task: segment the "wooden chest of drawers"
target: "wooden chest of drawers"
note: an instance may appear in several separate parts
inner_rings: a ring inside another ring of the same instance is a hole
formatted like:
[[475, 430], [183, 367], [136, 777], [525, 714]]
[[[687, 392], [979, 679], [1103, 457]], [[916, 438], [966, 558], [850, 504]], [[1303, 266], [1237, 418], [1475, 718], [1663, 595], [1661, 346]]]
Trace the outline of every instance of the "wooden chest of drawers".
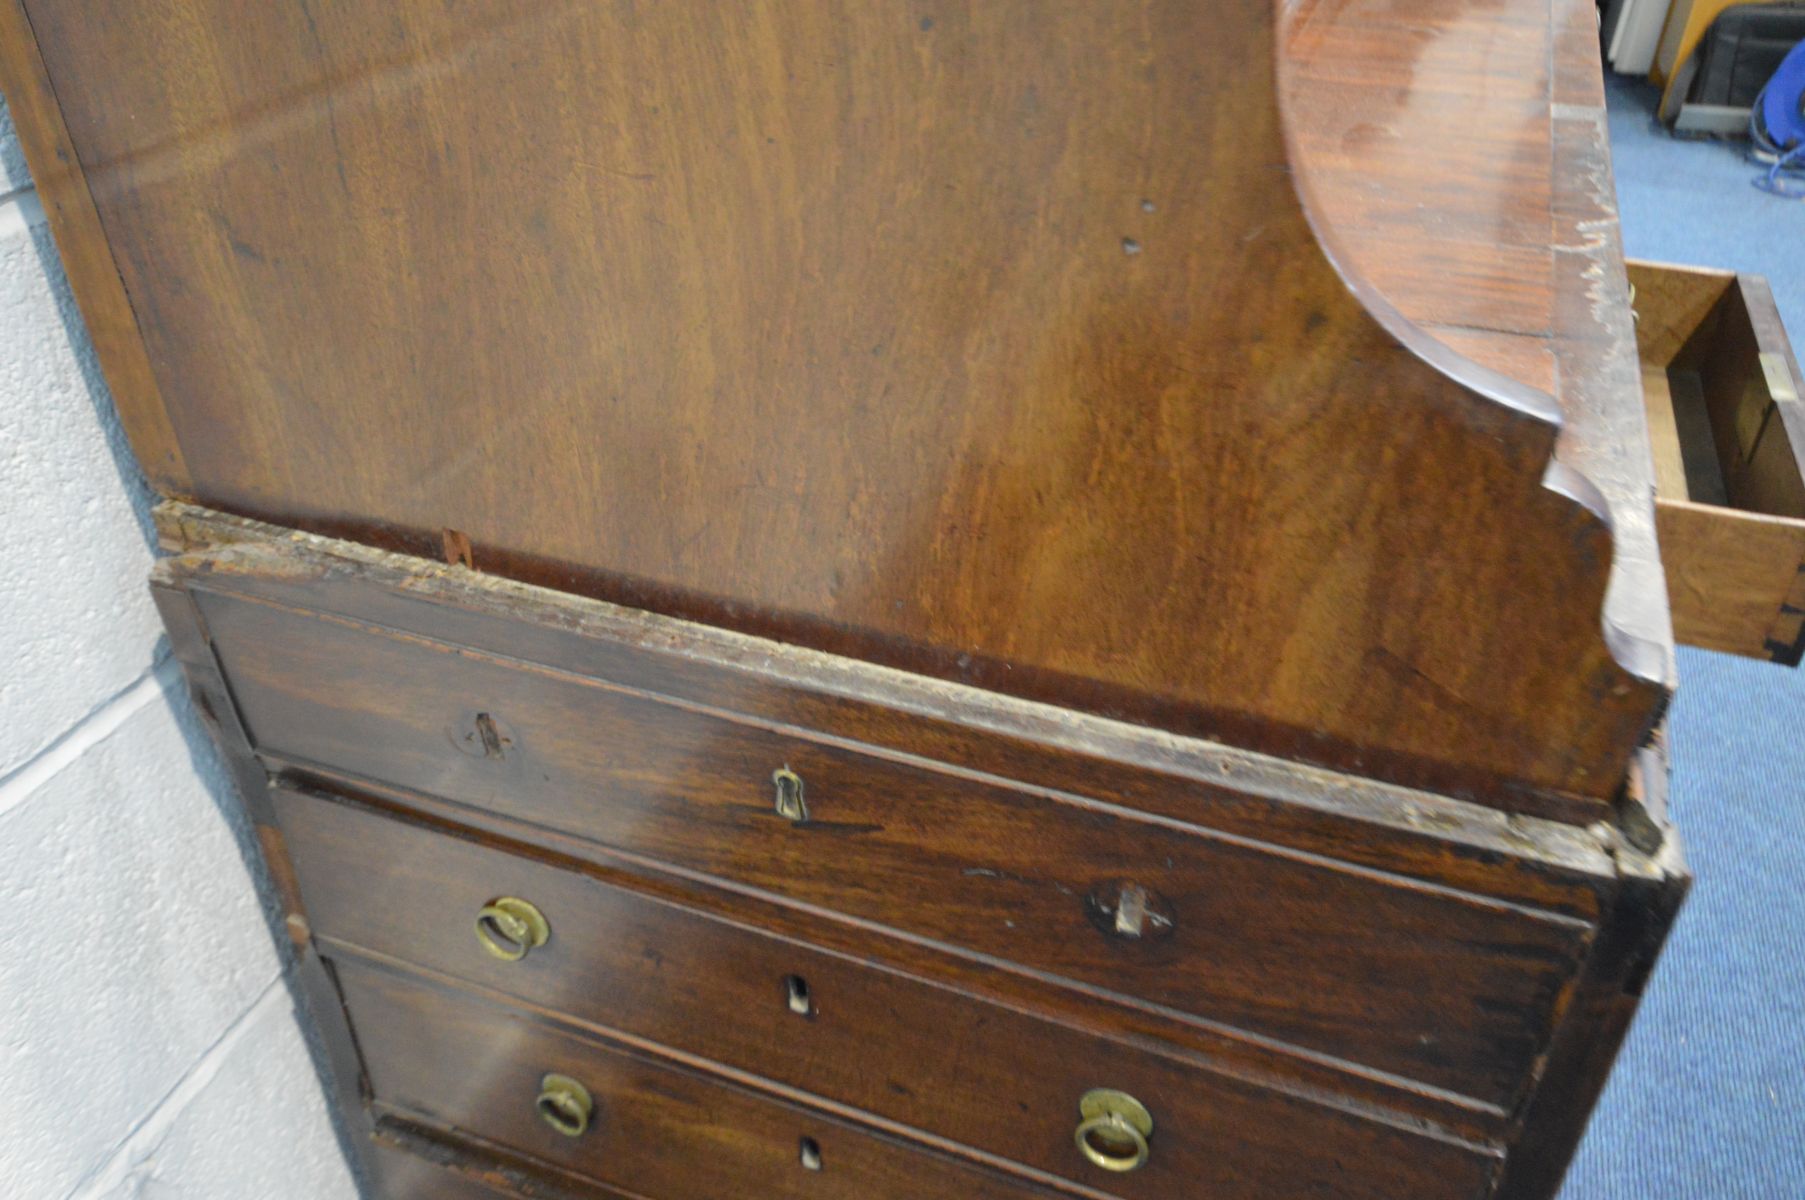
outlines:
[[1555, 1193], [1688, 883], [1666, 810], [1661, 721], [1675, 682], [1674, 636], [1794, 663], [1805, 645], [1805, 425], [1796, 365], [1757, 282], [1640, 268], [1641, 358], [1615, 225], [1592, 5], [1581, 0], [854, 4], [0, 0], [0, 76], [136, 459], [160, 496], [156, 603], [255, 822], [359, 1174], [380, 1200], [1067, 1197], [1101, 1200], [1547, 1200]]
[[[460, 1186], [526, 1197], [602, 1185], [626, 1195], [970, 1195], [1476, 1197], [1494, 1194], [1513, 1146], [1562, 1153], [1658, 947], [1680, 880], [1608, 828], [1578, 829], [1277, 760], [585, 600], [187, 510], [165, 510], [165, 528], [205, 547], [165, 562], [156, 589], [178, 651], [252, 798], [299, 946], [319, 953], [314, 1015], [339, 1039], [341, 1086], [384, 1145], [371, 1170], [403, 1198]], [[579, 1084], [581, 1132], [559, 1130], [559, 1078]], [[431, 1173], [395, 1161], [396, 1146], [451, 1163]]]

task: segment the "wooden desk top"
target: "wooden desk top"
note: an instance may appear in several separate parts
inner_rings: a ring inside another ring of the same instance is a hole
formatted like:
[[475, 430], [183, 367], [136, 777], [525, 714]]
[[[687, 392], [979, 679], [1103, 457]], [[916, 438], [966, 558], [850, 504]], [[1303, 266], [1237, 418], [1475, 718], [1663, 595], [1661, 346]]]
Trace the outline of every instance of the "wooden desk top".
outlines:
[[244, 5], [227, 0], [0, 0], [0, 75], [135, 449], [160, 491], [239, 513], [435, 556], [447, 545], [486, 570], [1532, 812], [1586, 821], [1607, 812], [1673, 678], [1588, 5], [1462, 0], [1304, 2], [1273, 10], [1172, 0], [856, 8], [826, 3]]

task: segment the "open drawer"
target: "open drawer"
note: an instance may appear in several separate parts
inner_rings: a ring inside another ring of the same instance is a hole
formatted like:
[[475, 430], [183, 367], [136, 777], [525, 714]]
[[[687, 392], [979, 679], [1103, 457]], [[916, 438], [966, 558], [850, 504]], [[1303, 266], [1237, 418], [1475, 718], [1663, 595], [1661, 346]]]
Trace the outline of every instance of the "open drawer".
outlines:
[[1688, 267], [1632, 262], [1627, 265], [1637, 318], [1637, 338], [1654, 453], [1659, 535], [1677, 638], [1679, 642], [1796, 666], [1805, 652], [1805, 407], [1800, 400], [1800, 373], [1764, 278]]

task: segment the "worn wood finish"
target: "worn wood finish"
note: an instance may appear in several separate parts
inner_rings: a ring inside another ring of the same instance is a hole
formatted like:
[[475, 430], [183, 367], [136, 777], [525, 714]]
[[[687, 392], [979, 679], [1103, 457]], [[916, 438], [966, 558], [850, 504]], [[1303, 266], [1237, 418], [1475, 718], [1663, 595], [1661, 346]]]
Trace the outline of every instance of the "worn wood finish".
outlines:
[[[961, 5], [927, 14], [831, 5], [244, 4], [0, 0], [0, 67], [141, 458], [164, 491], [462, 564], [444, 568], [185, 510], [167, 511], [158, 603], [256, 821], [356, 1143], [393, 1191], [571, 1199], [597, 1194], [974, 1195], [1547, 1197], [1555, 1190], [1685, 885], [1640, 746], [1664, 703], [1672, 662], [1590, 20], [1584, 0], [1319, 0], [1228, 9], [1167, 0]], [[1777, 396], [1748, 403], [1748, 363], [1777, 338], [1751, 282], [1711, 303], [1726, 337], [1672, 351], [1695, 375], [1704, 439], [1725, 448], [1724, 498], [1788, 519], [1805, 425]], [[1052, 1112], [1085, 1082], [1157, 1094], [1159, 1165], [1127, 1179], [1084, 1176]], [[554, 907], [555, 942], [517, 968], [467, 961], [491, 873]], [[604, 1125], [577, 1145], [550, 1138], [529, 1101], [550, 1056], [600, 1078]], [[773, 767], [803, 776], [810, 816], [792, 825], [771, 810]], [[788, 974], [811, 980], [813, 1020], [777, 1005]], [[825, 1171], [797, 1163], [798, 1137], [821, 1139]]]
[[[1633, 402], [1639, 374], [1612, 175], [1596, 9], [1590, 0], [1557, 2], [1556, 31], [1550, 59], [1552, 116], [1551, 120], [1552, 270], [1555, 281], [1551, 345], [1566, 421], [1557, 455], [1564, 466], [1582, 474], [1608, 496], [1636, 498], [1615, 506], [1613, 574], [1606, 605], [1621, 622], [1633, 621], [1664, 646], [1668, 678], [1673, 672], [1670, 624], [1651, 506], [1649, 435], [1641, 405]], [[1524, 171], [1538, 172], [1541, 165], [1524, 163]]]
[[1642, 261], [1626, 262], [1627, 279], [1632, 287], [1638, 352], [1644, 362], [1664, 369], [1682, 357], [1682, 352], [1696, 336], [1708, 337], [1714, 332], [1720, 302], [1738, 279], [1734, 272]]
[[463, 1132], [440, 1129], [389, 1112], [373, 1121], [373, 1182], [383, 1200], [646, 1200], [641, 1197], [559, 1170]]
[[[379, 1111], [391, 1111], [473, 1134], [526, 1156], [631, 1193], [657, 1197], [709, 1194], [890, 1200], [959, 1196], [982, 1200], [1019, 1200], [1056, 1194], [1042, 1187], [825, 1116], [540, 1023], [514, 1010], [364, 965], [339, 962], [338, 974], [360, 1036]], [[552, 1071], [579, 1079], [595, 1098], [595, 1121], [581, 1138], [568, 1138], [545, 1126], [534, 1109], [542, 1078]], [[798, 1146], [805, 1136], [817, 1141], [823, 1165], [819, 1172], [802, 1167]]]
[[[161, 564], [167, 611], [194, 613], [176, 651], [225, 717], [219, 724], [266, 820], [276, 815], [260, 787], [268, 768], [369, 792], [365, 807], [416, 828], [415, 854], [443, 836], [543, 881], [555, 877], [586, 893], [617, 895], [643, 911], [681, 911], [814, 956], [819, 979], [917, 979], [927, 995], [966, 993], [976, 1010], [1003, 1005], [995, 1030], [1061, 1028], [1070, 1036], [1132, 1046], [1141, 1063], [1182, 1063], [1204, 1077], [1188, 1084], [1284, 1104], [1373, 1131], [1396, 1151], [1425, 1137], [1438, 1154], [1485, 1158], [1484, 1145], [1501, 1146], [1511, 1196], [1546, 1195], [1578, 1136], [1683, 884], [1683, 872], [1656, 824], [1633, 846], [1610, 834], [1518, 818], [1504, 827], [1487, 809], [1278, 764], [1079, 714], [1054, 715], [1033, 704], [859, 664], [301, 534], [274, 539], [260, 527], [175, 506], [159, 514], [166, 538], [217, 548]], [[832, 729], [831, 745], [922, 768], [961, 762], [950, 778], [984, 785], [1046, 777], [1027, 793], [1069, 805], [1073, 783], [1102, 786], [1150, 811], [1187, 812], [1193, 820], [1159, 822], [1211, 840], [1223, 837], [1195, 819], [1269, 835], [1262, 843], [1231, 835], [1224, 844], [1309, 864], [1337, 848], [1363, 863], [1362, 872], [1449, 896], [1449, 884], [1511, 899], [1519, 916], [1600, 928], [1574, 969], [1543, 1068], [1508, 1112], [1205, 1024], [1189, 1022], [998, 961], [916, 941], [878, 937], [868, 924], [667, 870], [546, 829], [417, 792], [389, 792], [325, 765], [254, 756], [237, 697], [228, 694], [229, 626], [201, 616], [234, 606], [356, 631], [378, 621], [385, 637], [417, 646], [456, 636], [470, 661], [489, 660], [549, 678], [605, 669], [636, 693], [664, 686], [683, 711], [707, 717], [722, 702], [779, 717], [760, 728], [777, 736]], [[873, 1100], [876, 1113], [655, 1040], [656, 1030], [615, 1029], [590, 1008], [589, 1026], [645, 1049], [857, 1121], [937, 1144], [962, 1145]], [[492, 1180], [496, 1147], [447, 1132], [450, 1161]], [[343, 885], [321, 891], [321, 923], [347, 928], [356, 897]], [[409, 956], [326, 937], [336, 956], [395, 962]], [[423, 886], [397, 853], [387, 855], [385, 886]], [[585, 1002], [533, 992], [513, 997], [541, 1013]], [[295, 891], [289, 928], [310, 941], [315, 930]], [[319, 853], [301, 849], [296, 881], [318, 872]], [[379, 927], [409, 905], [377, 900]], [[288, 838], [268, 835], [272, 857], [288, 860]], [[352, 867], [361, 844], [330, 872], [375, 876]], [[434, 978], [489, 989], [455, 969]], [[433, 939], [388, 923], [389, 938]], [[556, 1180], [524, 1195], [565, 1196]], [[290, 816], [298, 847], [315, 844]]]
[[321, 1086], [332, 1108], [331, 1118], [355, 1177], [370, 1179], [374, 1168], [364, 1120], [364, 1081], [361, 1061], [335, 979], [316, 948], [305, 917], [293, 864], [266, 800], [267, 778], [246, 737], [190, 595], [160, 578], [153, 583], [151, 593], [169, 636], [172, 655], [181, 664], [196, 710], [221, 749], [226, 768], [249, 812], [263, 861], [280, 901], [292, 982], [299, 1001], [298, 1012], [314, 1036], [306, 1040]]
[[[1336, 1196], [1426, 1196], [1452, 1181], [1487, 1177], [1499, 1152], [1244, 1083], [1171, 1053], [1045, 1021], [966, 993], [861, 963], [543, 864], [325, 799], [283, 791], [276, 807], [302, 877], [311, 929], [335, 952], [374, 953], [493, 990], [632, 1040], [681, 1049], [684, 1054], [1126, 1197], [1183, 1197], [1206, 1185], [1216, 1195], [1238, 1179], [1265, 1195], [1316, 1188]], [[1103, 1081], [1147, 1102], [1164, 1132], [1156, 1160], [1117, 1182], [1082, 1162], [1070, 1136], [1075, 1098]], [[471, 929], [477, 909], [502, 895], [527, 898], [547, 915], [553, 939], [518, 963], [500, 962], [481, 948]]]
[[[32, 24], [116, 256], [194, 480], [159, 484], [232, 509], [434, 553], [453, 529], [479, 566], [1010, 691], [1546, 813], [1603, 816], [1668, 681], [1664, 611], [1643, 602], [1656, 563], [1643, 490], [1605, 462], [1621, 439], [1577, 435], [1622, 395], [1568, 396], [1567, 462], [1546, 480], [1558, 406], [1545, 395], [1464, 361], [1403, 319], [1370, 285], [1398, 289], [1469, 348], [1482, 330], [1523, 339], [1501, 358], [1544, 363], [1587, 296], [1548, 245], [1557, 192], [1500, 181], [1548, 177], [1565, 9], [1438, 3], [1209, 8], [1175, 1], [955, 7], [929, 15], [786, 3], [721, 15], [715, 6], [257, 6], [210, 0], [126, 6], [28, 0]], [[1511, 130], [1510, 152], [1427, 176], [1393, 154], [1441, 104], [1405, 104], [1414, 88], [1474, 106], [1465, 128]], [[1350, 223], [1328, 199], [1347, 168], [1377, 179]], [[1461, 220], [1436, 239], [1398, 231], [1425, 198]], [[1501, 229], [1521, 244], [1475, 278], [1455, 268]], [[1283, 108], [1307, 130], [1288, 148]]]
[[945, 985], [1063, 1026], [1158, 1047], [1195, 1065], [1270, 1091], [1440, 1133], [1471, 1143], [1507, 1141], [1521, 1129], [1520, 1115], [1415, 1083], [1196, 1020], [1037, 973], [1014, 970], [991, 959], [925, 941], [884, 935], [871, 927], [678, 873], [656, 864], [428, 796], [363, 790], [342, 780], [283, 769], [277, 785], [334, 795], [400, 820], [489, 845], [683, 908], [704, 912], [845, 958]]
[[532, 1192], [485, 1180], [478, 1176], [430, 1161], [396, 1146], [384, 1145], [373, 1155], [374, 1171], [372, 1180], [383, 1200], [529, 1200], [538, 1200]]
[[[1195, 826], [1143, 819], [1100, 798], [1040, 793], [765, 727], [760, 715], [701, 711], [622, 691], [612, 682], [486, 659], [459, 647], [406, 639], [202, 592], [195, 597], [252, 741], [261, 751], [443, 796], [784, 898], [925, 937], [1510, 1107], [1546, 1037], [1554, 1008], [1585, 947], [1589, 925], [1219, 837]], [[774, 812], [772, 774], [785, 766], [804, 779], [809, 820], [795, 825]], [[1113, 932], [1122, 892], [1144, 890], [1151, 912], [1131, 937]], [[492, 750], [475, 740], [484, 714], [495, 732]]]
[[1111, 797], [1125, 807], [1300, 852], [1582, 918], [1597, 917], [1613, 868], [1606, 839], [1566, 823], [1504, 814], [1479, 805], [1257, 754], [782, 644], [176, 503], [155, 510], [163, 546], [181, 556], [157, 563], [156, 576], [171, 586], [315, 615], [317, 619], [469, 648], [484, 658], [542, 665], [673, 700], [690, 709], [763, 714], [769, 725], [1020, 782], [1040, 791]]
[[1681, 462], [1681, 479], [1667, 478], [1656, 507], [1676, 636], [1686, 643], [1795, 666], [1805, 657], [1805, 404], [1800, 404], [1801, 374], [1765, 281], [1756, 277], [1637, 262], [1630, 275], [1638, 290], [1638, 339], [1647, 374], [1655, 381], [1645, 397], [1653, 414], [1670, 411], [1672, 421], [1650, 420], [1660, 438], [1656, 459]]
[[40, 53], [22, 0], [0, 0], [0, 83], [44, 209], [59, 246], [69, 284], [80, 305], [88, 333], [130, 443], [143, 469], [171, 494], [187, 495], [192, 485], [179, 440], [155, 378], [139, 324], [57, 98]]
[[1656, 513], [1663, 538], [1677, 635], [1684, 643], [1797, 667], [1805, 646], [1805, 521], [1791, 521], [1680, 501], [1662, 501]]
[[1548, 1083], [1537, 1091], [1525, 1115], [1524, 1135], [1507, 1160], [1495, 1200], [1541, 1200], [1556, 1195], [1593, 1110], [1604, 1089], [1659, 952], [1688, 889], [1690, 880], [1676, 845], [1670, 841], [1652, 858], [1626, 857], [1624, 894], [1601, 938], [1545, 1066]]
[[[1616, 867], [1597, 833], [1529, 819], [1505, 820], [1491, 810], [1266, 760], [1240, 752], [889, 671], [306, 535], [286, 535], [237, 519], [167, 505], [158, 515], [168, 542], [218, 548], [164, 563], [161, 572], [200, 592], [306, 609], [480, 649], [484, 658], [549, 663], [683, 699], [687, 707], [729, 708], [910, 759], [927, 758], [986, 776], [1014, 779], [1060, 795], [1088, 794], [1313, 857], [1321, 856], [1592, 921], [1610, 904]], [[1054, 1017], [1183, 1046], [1266, 1086], [1301, 1094], [1358, 1095], [1360, 1102], [1486, 1138], [1512, 1136], [1510, 1115], [1431, 1100], [1398, 1081], [1248, 1039], [1225, 1027], [1175, 1020], [1152, 1009], [1129, 1007], [917, 943], [897, 943], [882, 951], [898, 967], [972, 988]], [[512, 840], [551, 847], [639, 890], [668, 888], [655, 866], [483, 811], [412, 792], [382, 795], [382, 800]], [[859, 926], [812, 918], [793, 906], [751, 896], [743, 890], [713, 900], [737, 919], [863, 958], [879, 951]], [[365, 779], [275, 758], [274, 767], [366, 794], [383, 793]]]
[[1694, 488], [1690, 485], [1672, 384], [1665, 367], [1646, 363], [1641, 377], [1651, 435], [1656, 497], [1684, 497], [1692, 494]]

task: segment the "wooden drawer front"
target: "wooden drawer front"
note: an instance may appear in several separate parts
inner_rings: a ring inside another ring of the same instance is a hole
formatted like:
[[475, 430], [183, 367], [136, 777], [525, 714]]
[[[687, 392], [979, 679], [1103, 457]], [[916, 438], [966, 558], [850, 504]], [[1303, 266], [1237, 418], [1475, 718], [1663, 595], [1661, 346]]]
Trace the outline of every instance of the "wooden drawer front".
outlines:
[[[833, 1197], [848, 1200], [943, 1200], [948, 1197], [1024, 1200], [1053, 1192], [680, 1068], [672, 1067], [552, 1028], [512, 1009], [341, 960], [339, 978], [379, 1112], [397, 1112], [461, 1132], [650, 1200], [686, 1200], [690, 1197]], [[579, 1137], [567, 1137], [545, 1124], [534, 1107], [546, 1074], [575, 1078], [594, 1098], [591, 1127]], [[809, 1170], [801, 1161], [804, 1137], [818, 1146], [821, 1170]]]
[[[1554, 1006], [1583, 952], [1590, 926], [1383, 875], [1279, 852], [1189, 827], [911, 764], [657, 701], [580, 678], [204, 592], [198, 598], [248, 730], [259, 750], [442, 796], [789, 899], [866, 920], [1509, 1107], [1545, 1043]], [[773, 811], [772, 771], [787, 766], [804, 779], [809, 821], [795, 824]], [[474, 725], [486, 713], [488, 755]]]
[[[1272, 1092], [1115, 1039], [1104, 1038], [664, 902], [582, 875], [318, 797], [278, 791], [275, 802], [316, 936], [395, 958], [505, 992], [541, 1007], [778, 1082], [989, 1153], [1127, 1197], [1323, 1195], [1349, 1200], [1478, 1195], [1493, 1163], [1492, 1155]], [[1140, 1172], [1114, 1176], [1083, 1161], [1072, 1139], [1077, 1099], [1101, 1082], [1139, 1097], [1157, 1117], [1156, 1153]], [[551, 939], [514, 963], [484, 951], [473, 929], [478, 909], [503, 895], [528, 900], [545, 915]]]

